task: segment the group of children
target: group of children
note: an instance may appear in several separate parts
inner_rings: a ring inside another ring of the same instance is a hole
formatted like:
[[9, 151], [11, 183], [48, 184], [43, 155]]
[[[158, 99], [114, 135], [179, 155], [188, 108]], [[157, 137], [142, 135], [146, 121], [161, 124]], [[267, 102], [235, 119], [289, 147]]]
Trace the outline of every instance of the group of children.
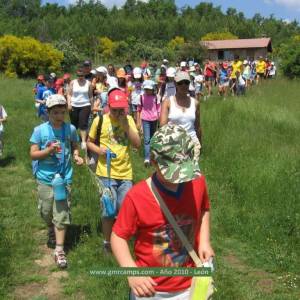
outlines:
[[230, 62], [226, 61], [220, 62], [217, 64], [208, 60], [205, 62], [204, 73], [204, 81], [208, 91], [207, 96], [209, 97], [212, 93], [212, 85], [218, 85], [218, 95], [225, 97], [230, 94], [234, 96], [244, 95], [247, 89], [251, 86], [259, 83], [261, 79], [274, 78], [276, 74], [276, 68], [275, 63], [267, 58], [265, 59], [261, 56], [256, 60], [247, 60], [241, 61], [238, 55], [235, 55], [234, 60]]
[[[230, 67], [223, 62], [218, 70], [206, 63], [203, 73], [198, 63], [191, 65], [183, 61], [177, 68], [168, 66], [169, 62], [165, 59], [159, 69], [155, 71], [146, 64], [133, 68], [128, 61], [126, 65], [115, 72], [113, 65], [99, 67], [93, 71], [90, 62], [86, 63], [84, 74], [80, 68], [80, 75], [90, 82], [93, 94], [90, 123], [86, 142], [87, 150], [96, 155], [96, 174], [101, 188], [100, 199], [102, 210], [103, 249], [105, 253], [113, 252], [121, 267], [191, 267], [195, 266], [173, 228], [169, 223], [157, 201], [157, 195], [162, 198], [177, 223], [189, 240], [202, 262], [206, 262], [215, 254], [210, 244], [209, 223], [209, 202], [205, 180], [200, 170], [195, 154], [195, 143], [188, 131], [181, 126], [168, 121], [164, 126], [158, 126], [162, 102], [175, 96], [177, 88], [184, 86], [188, 95], [202, 99], [204, 86], [209, 90], [214, 80], [212, 75], [218, 74], [219, 87], [230, 86], [239, 94], [244, 92], [241, 88], [242, 80], [247, 81], [241, 74], [249, 73], [248, 64], [240, 63], [237, 57]], [[39, 210], [48, 227], [48, 246], [55, 248], [54, 255], [55, 261], [60, 268], [66, 268], [68, 264], [64, 248], [66, 228], [70, 223], [70, 196], [73, 171], [71, 162], [72, 158], [77, 165], [84, 165], [84, 159], [80, 156], [79, 141], [75, 126], [65, 122], [65, 116], [68, 110], [67, 100], [71, 81], [67, 73], [60, 81], [52, 74], [45, 78], [39, 77], [39, 82], [35, 88], [38, 110], [43, 123], [35, 128], [30, 139], [30, 155], [35, 164], [35, 176], [37, 181]], [[179, 276], [175, 277], [165, 277], [159, 276], [154, 278], [146, 277], [129, 277], [128, 282], [131, 289], [131, 299], [179, 299], [184, 300], [189, 298], [191, 278]], [[133, 176], [131, 150], [139, 148], [141, 144], [141, 133], [143, 133], [145, 166], [152, 165], [155, 171], [151, 177], [133, 186]], [[135, 235], [134, 259], [129, 250], [128, 240]], [[178, 106], [179, 111], [185, 112], [189, 107]], [[0, 124], [5, 118], [2, 112]], [[257, 76], [263, 76], [260, 71]]]

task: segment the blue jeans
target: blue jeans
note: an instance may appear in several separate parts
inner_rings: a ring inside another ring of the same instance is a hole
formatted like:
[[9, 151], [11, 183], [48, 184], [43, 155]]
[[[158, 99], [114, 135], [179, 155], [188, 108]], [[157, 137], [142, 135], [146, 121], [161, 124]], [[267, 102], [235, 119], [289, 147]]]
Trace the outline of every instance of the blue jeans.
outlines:
[[144, 154], [145, 160], [150, 160], [150, 140], [154, 134], [156, 130], [157, 126], [157, 120], [155, 121], [150, 121], [142, 120], [143, 129], [144, 137]]
[[[128, 180], [112, 179], [110, 181], [111, 190], [114, 198], [117, 202], [117, 212], [119, 211], [122, 203], [126, 194], [128, 191], [132, 186], [132, 181]], [[99, 177], [99, 179], [105, 187], [109, 187], [108, 178], [106, 177]]]

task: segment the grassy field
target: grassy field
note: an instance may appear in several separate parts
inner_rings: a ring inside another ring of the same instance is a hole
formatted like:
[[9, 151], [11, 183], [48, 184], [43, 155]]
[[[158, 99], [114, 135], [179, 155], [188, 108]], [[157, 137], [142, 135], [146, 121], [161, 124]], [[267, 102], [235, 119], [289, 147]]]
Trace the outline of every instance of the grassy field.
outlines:
[[[207, 178], [212, 208], [212, 241], [217, 256], [215, 277], [218, 290], [215, 299], [279, 299], [300, 299], [299, 261], [300, 181], [300, 122], [299, 81], [276, 79], [251, 90], [246, 97], [230, 98], [224, 101], [214, 96], [201, 105], [203, 136], [203, 154], [200, 161], [202, 170]], [[35, 186], [31, 173], [28, 141], [33, 128], [39, 122], [34, 115], [32, 88], [34, 81], [0, 79], [0, 103], [4, 105], [9, 116], [5, 134], [5, 156], [0, 161], [0, 299], [127, 299], [128, 289], [125, 278], [94, 277], [88, 272], [99, 267], [116, 266], [115, 260], [102, 252], [102, 240], [98, 225], [99, 213], [97, 193], [89, 174], [85, 168], [76, 168], [72, 196], [72, 207], [73, 225], [70, 229], [69, 248], [69, 267], [67, 272], [58, 271], [49, 257], [49, 252], [45, 247], [46, 237], [45, 228], [38, 215]], [[135, 182], [145, 177], [152, 171], [144, 169], [141, 156], [136, 153], [134, 161]]]

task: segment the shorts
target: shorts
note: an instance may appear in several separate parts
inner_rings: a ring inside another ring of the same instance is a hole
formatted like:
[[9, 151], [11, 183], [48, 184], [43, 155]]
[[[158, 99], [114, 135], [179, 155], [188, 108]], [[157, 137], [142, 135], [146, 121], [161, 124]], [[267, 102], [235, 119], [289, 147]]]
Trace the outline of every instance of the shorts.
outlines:
[[264, 77], [266, 75], [263, 73], [257, 73], [257, 77]]
[[138, 110], [138, 105], [134, 104], [131, 104], [130, 106], [131, 112], [137, 112]]
[[205, 81], [209, 82], [213, 82], [215, 80], [214, 76], [205, 76]]
[[189, 300], [190, 294], [190, 289], [185, 289], [187, 290], [176, 292], [169, 292], [171, 293], [165, 292], [156, 292], [154, 297], [138, 297], [134, 295], [132, 291], [131, 290], [130, 296], [130, 300]]
[[195, 94], [198, 95], [196, 94], [201, 94], [203, 89], [203, 85], [202, 84], [198, 86], [195, 86]]
[[89, 104], [88, 106], [80, 107], [72, 107], [72, 109], [70, 113], [70, 118], [71, 124], [75, 126], [77, 128], [75, 129], [86, 130], [88, 129], [89, 116], [91, 111], [91, 107]]
[[229, 80], [227, 81], [222, 81], [219, 83], [219, 87], [221, 88], [230, 86], [229, 85]]
[[[115, 179], [111, 178], [110, 183], [111, 189], [114, 199], [116, 199], [116, 202], [117, 212], [119, 211], [122, 203], [124, 199], [126, 194], [130, 189], [132, 186], [132, 181], [130, 180]], [[106, 177], [98, 177], [100, 182], [101, 185], [102, 183], [105, 187], [109, 187], [108, 180], [108, 178]]]
[[38, 199], [38, 209], [41, 216], [48, 226], [50, 226], [53, 224], [59, 229], [63, 229], [71, 223], [70, 202], [71, 204], [71, 186], [67, 185], [68, 196], [66, 200], [62, 201], [55, 201], [54, 198], [53, 190], [52, 186], [47, 185], [37, 181], [38, 187], [37, 185]]

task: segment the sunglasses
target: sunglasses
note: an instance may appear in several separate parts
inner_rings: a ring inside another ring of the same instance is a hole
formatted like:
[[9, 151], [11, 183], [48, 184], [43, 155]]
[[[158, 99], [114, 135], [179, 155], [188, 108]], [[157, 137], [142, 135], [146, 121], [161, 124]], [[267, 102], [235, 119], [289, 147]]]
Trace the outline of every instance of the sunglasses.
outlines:
[[181, 86], [182, 85], [188, 85], [191, 83], [187, 80], [184, 80], [177, 82], [177, 85]]

